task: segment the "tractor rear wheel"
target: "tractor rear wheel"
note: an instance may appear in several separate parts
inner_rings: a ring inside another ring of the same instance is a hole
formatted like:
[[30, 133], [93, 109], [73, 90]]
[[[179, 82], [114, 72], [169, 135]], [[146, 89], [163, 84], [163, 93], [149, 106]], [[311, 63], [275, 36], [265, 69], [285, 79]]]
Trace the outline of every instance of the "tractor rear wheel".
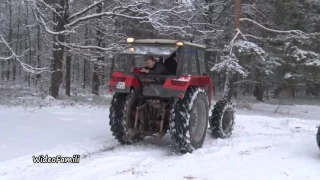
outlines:
[[225, 139], [230, 137], [234, 128], [234, 110], [232, 104], [225, 100], [220, 100], [214, 105], [214, 109], [212, 110], [212, 114], [209, 119], [210, 126], [211, 132], [212, 137], [217, 138]]
[[170, 129], [171, 137], [174, 143], [175, 148], [179, 150], [182, 153], [190, 153], [194, 150], [202, 147], [205, 138], [208, 125], [208, 118], [209, 106], [208, 97], [203, 89], [190, 87], [185, 94], [184, 99], [178, 99], [175, 103], [172, 109], [170, 119]]
[[133, 139], [131, 140], [133, 141], [124, 140], [123, 138], [129, 128], [132, 124], [132, 116], [134, 116], [132, 112], [137, 101], [134, 93], [127, 94], [121, 93], [115, 93], [112, 100], [109, 115], [109, 123], [112, 134], [119, 143], [125, 145], [131, 144], [143, 140], [143, 137], [138, 136]]

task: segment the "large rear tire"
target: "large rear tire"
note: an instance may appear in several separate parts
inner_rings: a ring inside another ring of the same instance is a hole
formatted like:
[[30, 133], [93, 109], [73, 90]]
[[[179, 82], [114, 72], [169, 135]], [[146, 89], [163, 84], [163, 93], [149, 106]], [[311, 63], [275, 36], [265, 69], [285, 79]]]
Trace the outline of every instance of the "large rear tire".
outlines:
[[203, 89], [190, 87], [185, 94], [184, 99], [178, 99], [175, 103], [172, 109], [170, 117], [170, 129], [171, 137], [174, 143], [174, 147], [181, 153], [193, 152], [194, 150], [202, 147], [204, 140], [206, 136], [206, 132], [208, 125], [208, 116], [209, 106], [208, 97]]
[[115, 93], [112, 100], [110, 109], [109, 118], [109, 123], [112, 134], [115, 138], [120, 144], [127, 145], [138, 142], [144, 139], [142, 138], [144, 137], [137, 137], [131, 141], [124, 140], [123, 137], [129, 128], [131, 124], [130, 124], [132, 115], [130, 118], [131, 111], [134, 107], [134, 103], [136, 103], [136, 97], [134, 93], [127, 94], [121, 93]]
[[235, 119], [234, 110], [232, 104], [225, 100], [220, 100], [214, 105], [214, 109], [212, 110], [212, 114], [209, 119], [210, 126], [211, 132], [212, 137], [217, 138], [225, 139], [230, 137], [234, 128], [234, 117]]

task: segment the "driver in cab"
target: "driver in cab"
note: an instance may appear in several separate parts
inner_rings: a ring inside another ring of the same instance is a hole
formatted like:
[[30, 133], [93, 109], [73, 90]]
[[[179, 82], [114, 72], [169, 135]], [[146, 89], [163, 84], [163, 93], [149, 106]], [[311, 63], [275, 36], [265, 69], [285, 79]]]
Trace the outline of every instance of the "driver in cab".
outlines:
[[147, 65], [146, 67], [142, 68], [141, 68], [140, 72], [153, 75], [164, 75], [168, 74], [168, 72], [164, 65], [161, 63], [156, 61], [156, 60], [153, 56], [149, 56], [146, 61]]

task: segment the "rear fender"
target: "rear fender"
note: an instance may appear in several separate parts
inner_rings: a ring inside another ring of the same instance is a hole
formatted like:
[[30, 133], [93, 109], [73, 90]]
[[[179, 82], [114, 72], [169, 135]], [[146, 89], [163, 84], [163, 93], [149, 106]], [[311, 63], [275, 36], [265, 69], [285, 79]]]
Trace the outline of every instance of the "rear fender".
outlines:
[[207, 90], [207, 94], [209, 101], [209, 105], [211, 106], [213, 94], [213, 85], [212, 81], [211, 81], [209, 76], [192, 76], [190, 81], [190, 85], [197, 87], [199, 87], [203, 88]]
[[[129, 93], [132, 88], [139, 88], [140, 86], [140, 84], [137, 78], [133, 76], [128, 76], [121, 72], [114, 72], [110, 80], [109, 85], [110, 91], [126, 93]], [[118, 83], [119, 82], [125, 82], [125, 89], [118, 89], [116, 88]]]
[[166, 89], [175, 90], [185, 92], [188, 88], [190, 86], [190, 82], [191, 78], [189, 77], [181, 77], [176, 79], [174, 78], [167, 78], [163, 86]]
[[[187, 90], [189, 86], [192, 86], [204, 88], [210, 86], [210, 81], [211, 83], [209, 76], [182, 76], [176, 79], [170, 78], [169, 78], [166, 80], [163, 86], [165, 89], [170, 90], [178, 91], [184, 95]], [[210, 101], [211, 103], [211, 100]]]

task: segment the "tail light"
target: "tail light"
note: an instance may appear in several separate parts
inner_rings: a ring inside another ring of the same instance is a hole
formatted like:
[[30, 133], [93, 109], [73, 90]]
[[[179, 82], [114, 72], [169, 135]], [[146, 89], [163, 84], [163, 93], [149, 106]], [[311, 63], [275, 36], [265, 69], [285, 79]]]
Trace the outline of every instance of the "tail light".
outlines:
[[114, 77], [114, 75], [111, 79], [113, 80], [111, 81], [124, 82], [126, 79], [126, 77]]
[[184, 86], [188, 83], [184, 81], [172, 80], [171, 80], [172, 85], [180, 86]]

